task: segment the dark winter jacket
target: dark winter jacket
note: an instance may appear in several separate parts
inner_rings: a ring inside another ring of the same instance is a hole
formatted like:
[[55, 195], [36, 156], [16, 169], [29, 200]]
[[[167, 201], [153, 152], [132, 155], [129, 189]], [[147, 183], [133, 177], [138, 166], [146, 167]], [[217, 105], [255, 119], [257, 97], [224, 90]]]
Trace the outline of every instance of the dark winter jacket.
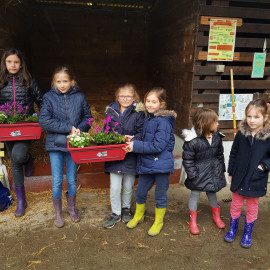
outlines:
[[197, 134], [194, 128], [190, 130], [183, 130], [183, 136], [185, 141], [183, 147], [183, 156], [182, 154], [184, 168], [187, 174], [187, 178], [185, 182], [186, 187], [191, 190], [203, 191], [210, 192], [216, 192], [226, 186], [226, 181], [224, 173], [225, 171], [225, 167], [222, 140], [223, 134], [217, 132], [213, 134], [211, 146], [205, 137]]
[[[33, 114], [34, 112], [34, 103], [35, 103], [40, 107], [42, 102], [42, 98], [43, 94], [39, 89], [35, 81], [36, 80], [32, 80], [29, 87], [23, 85], [21, 76], [17, 75], [14, 75], [15, 81], [15, 86], [16, 90], [15, 99], [17, 103], [23, 105], [24, 107], [28, 106], [29, 110], [29, 114]], [[0, 104], [2, 105], [7, 102], [14, 102], [13, 87], [12, 89], [13, 76], [9, 75], [7, 81], [2, 84], [4, 85], [0, 85]]]
[[87, 132], [90, 127], [87, 121], [91, 116], [90, 108], [87, 102], [84, 94], [77, 88], [73, 87], [66, 93], [62, 93], [54, 88], [47, 92], [44, 96], [39, 118], [39, 122], [41, 126], [47, 133], [46, 138], [46, 142], [45, 146], [47, 151], [53, 151], [57, 150], [67, 152], [66, 144], [67, 136], [70, 132], [73, 126], [81, 130], [82, 131]]
[[[234, 140], [230, 154], [228, 169], [228, 173], [232, 176], [231, 191], [233, 192], [237, 192], [241, 195], [251, 197], [260, 197], [265, 195], [267, 190], [267, 185], [268, 175], [270, 168], [270, 127], [267, 127], [258, 132], [253, 138], [246, 121], [242, 121], [239, 126], [239, 130]], [[258, 167], [261, 163], [266, 167], [265, 171], [260, 170]]]
[[133, 146], [133, 150], [135, 153], [139, 153], [137, 169], [138, 174], [150, 174], [169, 173], [173, 173], [174, 168], [173, 151], [175, 142], [174, 133], [174, 126], [176, 115], [175, 111], [161, 110], [153, 115], [151, 114], [146, 116], [144, 122], [142, 141], [135, 140]]
[[[145, 114], [142, 111], [138, 112], [136, 110], [136, 103], [133, 104], [126, 109], [123, 114], [121, 114], [119, 104], [115, 102], [108, 107], [106, 111], [106, 115], [111, 117], [110, 125], [111, 129], [122, 135], [130, 135], [134, 136], [133, 140], [141, 140], [142, 133], [143, 127], [143, 123]], [[125, 159], [121, 161], [105, 162], [105, 172], [122, 173], [126, 173], [135, 175], [136, 173], [137, 158], [137, 154], [133, 153], [127, 153]]]

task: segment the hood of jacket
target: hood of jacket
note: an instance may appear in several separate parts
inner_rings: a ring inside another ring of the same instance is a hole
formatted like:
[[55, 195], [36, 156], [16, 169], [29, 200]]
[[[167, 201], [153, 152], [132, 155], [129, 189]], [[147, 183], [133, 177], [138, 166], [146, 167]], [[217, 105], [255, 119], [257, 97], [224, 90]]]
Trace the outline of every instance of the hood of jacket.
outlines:
[[[270, 128], [269, 126], [265, 126], [265, 127], [256, 133], [254, 138], [264, 141], [270, 138]], [[239, 130], [245, 137], [252, 136], [251, 132], [246, 120], [244, 120], [240, 122], [239, 126]]]
[[[140, 102], [135, 102], [129, 106], [126, 110], [133, 110], [133, 109], [137, 112], [144, 111], [144, 108], [142, 103]], [[117, 114], [118, 117], [120, 114], [120, 106], [118, 102], [113, 102], [108, 106], [107, 106], [105, 111], [107, 112], [107, 111], [111, 109], [112, 110]]]
[[174, 126], [175, 120], [177, 116], [177, 113], [175, 111], [171, 110], [160, 110], [156, 112], [153, 115], [156, 117], [164, 117], [168, 119], [172, 126]]
[[198, 137], [197, 133], [196, 132], [194, 127], [190, 128], [192, 129], [184, 129], [182, 130], [182, 134], [181, 134], [184, 140], [186, 141], [190, 141]]

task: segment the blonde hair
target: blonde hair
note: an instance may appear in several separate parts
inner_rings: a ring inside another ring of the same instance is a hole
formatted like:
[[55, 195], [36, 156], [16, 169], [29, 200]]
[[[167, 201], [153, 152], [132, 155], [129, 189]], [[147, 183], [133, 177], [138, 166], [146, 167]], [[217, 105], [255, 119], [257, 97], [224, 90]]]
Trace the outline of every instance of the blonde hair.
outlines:
[[264, 126], [270, 126], [269, 111], [269, 106], [266, 101], [260, 98], [259, 98], [250, 102], [247, 106], [245, 110], [245, 117], [246, 119], [247, 115], [252, 108], [256, 108], [262, 114], [264, 118]]
[[76, 80], [75, 82], [75, 77], [73, 72], [70, 67], [64, 66], [59, 66], [61, 67], [57, 67], [54, 71], [52, 77], [51, 87], [54, 87], [55, 85], [54, 83], [55, 75], [59, 73], [65, 73], [69, 76], [70, 80], [74, 82], [72, 86], [78, 85], [77, 84]]
[[116, 91], [115, 94], [116, 102], [118, 102], [119, 95], [120, 91], [125, 90], [127, 90], [131, 92], [134, 98], [134, 99], [136, 102], [140, 100], [139, 94], [137, 93], [136, 88], [134, 84], [132, 84], [128, 83], [124, 85], [119, 87]]
[[203, 108], [202, 109], [198, 109], [194, 114], [192, 118], [192, 123], [197, 133], [202, 135], [205, 136], [211, 132], [211, 127], [214, 123], [218, 121], [218, 116], [214, 110]]
[[166, 109], [166, 101], [167, 99], [166, 90], [160, 87], [157, 87], [153, 88], [146, 93], [144, 97], [144, 103], [146, 103], [146, 100], [149, 95], [155, 94], [159, 100], [159, 101], [161, 104], [161, 109]]

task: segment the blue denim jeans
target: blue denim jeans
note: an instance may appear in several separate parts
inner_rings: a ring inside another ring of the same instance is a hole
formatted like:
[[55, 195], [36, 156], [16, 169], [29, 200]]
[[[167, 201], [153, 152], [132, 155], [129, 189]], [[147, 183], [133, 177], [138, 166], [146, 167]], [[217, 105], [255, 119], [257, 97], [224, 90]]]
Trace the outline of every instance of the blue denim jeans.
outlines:
[[71, 197], [76, 195], [76, 186], [77, 170], [77, 166], [72, 159], [70, 153], [68, 152], [54, 151], [50, 151], [49, 153], [51, 166], [52, 176], [52, 189], [53, 199], [57, 199], [61, 198], [62, 194], [62, 187], [64, 171], [64, 162], [66, 165], [66, 172], [68, 187], [68, 193]]
[[139, 176], [138, 185], [136, 192], [136, 203], [142, 204], [146, 202], [148, 192], [154, 184], [155, 183], [156, 183], [155, 194], [155, 198], [156, 208], [167, 208], [168, 203], [168, 199], [167, 192], [169, 185], [169, 174], [165, 173], [167, 174], [144, 174]]

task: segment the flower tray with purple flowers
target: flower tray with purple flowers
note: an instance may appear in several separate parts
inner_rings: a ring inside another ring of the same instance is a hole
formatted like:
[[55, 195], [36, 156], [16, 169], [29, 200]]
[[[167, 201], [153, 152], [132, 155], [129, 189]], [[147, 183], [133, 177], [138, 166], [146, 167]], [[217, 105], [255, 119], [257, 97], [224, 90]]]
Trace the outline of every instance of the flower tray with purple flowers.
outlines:
[[82, 132], [78, 135], [76, 134], [72, 134], [68, 136], [68, 143], [67, 147], [70, 153], [72, 158], [76, 164], [90, 163], [111, 161], [122, 160], [125, 158], [126, 152], [124, 149], [126, 146], [126, 140], [125, 136], [118, 134], [115, 130], [115, 126], [120, 125], [116, 122], [112, 127], [112, 119], [107, 116], [103, 121], [104, 127], [97, 125], [92, 125], [93, 118], [88, 119], [88, 124], [93, 126], [93, 130], [88, 133]]
[[17, 123], [15, 124], [0, 124], [0, 141], [7, 141], [26, 140], [36, 140], [40, 139], [42, 130], [38, 123]]
[[35, 140], [40, 139], [42, 130], [38, 123], [38, 118], [37, 114], [29, 115], [28, 112], [28, 108], [16, 103], [5, 103], [4, 105], [0, 105], [0, 141], [5, 141], [28, 140]]
[[68, 150], [70, 153], [73, 160], [76, 164], [80, 164], [91, 163], [100, 162], [113, 161], [122, 160], [125, 158], [126, 152], [124, 149], [126, 146], [126, 144], [101, 145], [94, 145], [86, 147], [80, 148], [76, 148], [70, 147], [68, 142]]

